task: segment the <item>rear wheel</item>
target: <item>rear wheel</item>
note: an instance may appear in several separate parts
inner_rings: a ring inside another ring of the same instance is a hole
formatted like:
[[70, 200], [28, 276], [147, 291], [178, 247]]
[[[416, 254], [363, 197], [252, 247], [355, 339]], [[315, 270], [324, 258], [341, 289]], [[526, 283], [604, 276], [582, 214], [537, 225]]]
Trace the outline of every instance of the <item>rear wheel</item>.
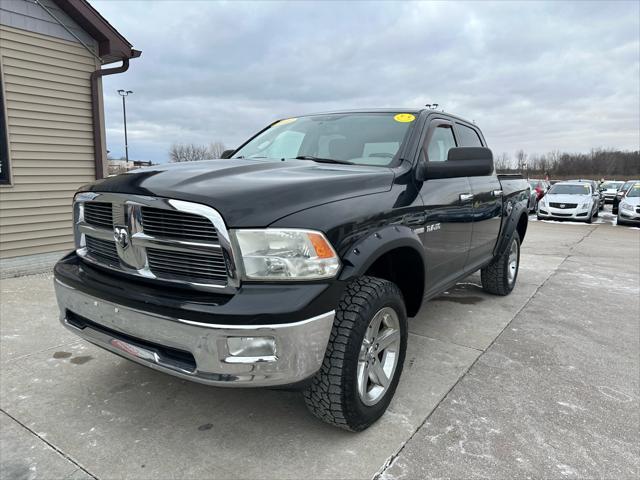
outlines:
[[403, 367], [407, 341], [407, 322], [405, 306], [401, 292], [393, 282], [373, 277], [362, 277], [349, 285], [339, 304], [323, 364], [304, 393], [306, 405], [315, 416], [328, 423], [352, 431], [363, 431], [381, 417], [386, 410], [395, 392]]
[[481, 270], [481, 279], [483, 289], [489, 293], [504, 296], [509, 294], [513, 289], [515, 285], [519, 269], [520, 251], [520, 241], [518, 233], [514, 232], [509, 246], [501, 256], [494, 259], [491, 264]]

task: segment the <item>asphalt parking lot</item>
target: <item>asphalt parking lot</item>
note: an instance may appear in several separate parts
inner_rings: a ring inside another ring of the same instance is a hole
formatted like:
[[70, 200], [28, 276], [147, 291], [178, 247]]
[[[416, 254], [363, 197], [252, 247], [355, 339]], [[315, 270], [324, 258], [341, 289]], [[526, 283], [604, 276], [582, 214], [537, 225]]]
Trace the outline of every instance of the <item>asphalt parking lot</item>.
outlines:
[[637, 478], [640, 462], [640, 230], [616, 226], [603, 215], [601, 223], [590, 225], [531, 221], [522, 252], [521, 268], [517, 287], [508, 298], [483, 294], [476, 274], [427, 305], [410, 324], [409, 350], [401, 383], [389, 411], [375, 426], [360, 434], [347, 433], [318, 422], [307, 413], [300, 394], [285, 391], [218, 389], [182, 381], [121, 359], [78, 339], [58, 325], [51, 275], [43, 274], [1, 281], [0, 360], [0, 477], [10, 479], [45, 478], [83, 479], [136, 478], [274, 478], [512, 478]]

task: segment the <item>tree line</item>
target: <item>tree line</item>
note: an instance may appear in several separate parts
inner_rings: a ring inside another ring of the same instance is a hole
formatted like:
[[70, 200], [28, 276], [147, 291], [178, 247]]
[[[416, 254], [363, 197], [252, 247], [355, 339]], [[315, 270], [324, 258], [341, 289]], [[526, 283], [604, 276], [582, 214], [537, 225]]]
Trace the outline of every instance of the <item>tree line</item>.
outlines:
[[169, 150], [169, 158], [170, 162], [183, 162], [203, 160], [213, 159], [217, 159], [221, 158], [222, 154], [225, 150], [225, 146], [222, 142], [216, 141], [206, 145], [173, 143]]
[[548, 175], [552, 178], [591, 178], [595, 179], [604, 178], [611, 179], [636, 178], [640, 177], [640, 151], [631, 151], [608, 149], [593, 149], [588, 153], [577, 153], [561, 152], [557, 150], [542, 154], [529, 154], [522, 150], [517, 151], [513, 157], [506, 153], [494, 156], [495, 169], [500, 173], [523, 173], [530, 177]]

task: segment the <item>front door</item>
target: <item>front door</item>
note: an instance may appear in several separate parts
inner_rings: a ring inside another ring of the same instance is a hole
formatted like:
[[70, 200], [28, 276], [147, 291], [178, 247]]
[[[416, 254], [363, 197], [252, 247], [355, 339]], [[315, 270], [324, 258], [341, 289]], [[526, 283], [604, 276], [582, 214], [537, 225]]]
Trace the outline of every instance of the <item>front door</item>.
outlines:
[[[425, 222], [422, 236], [427, 262], [427, 280], [426, 291], [427, 295], [436, 292], [443, 286], [460, 276], [464, 268], [471, 239], [472, 205], [469, 199], [471, 192], [468, 178], [429, 179], [423, 182], [420, 189], [425, 211]], [[447, 161], [449, 149], [457, 146], [456, 139], [452, 123], [443, 119], [434, 119], [428, 125], [419, 161], [436, 162]]]

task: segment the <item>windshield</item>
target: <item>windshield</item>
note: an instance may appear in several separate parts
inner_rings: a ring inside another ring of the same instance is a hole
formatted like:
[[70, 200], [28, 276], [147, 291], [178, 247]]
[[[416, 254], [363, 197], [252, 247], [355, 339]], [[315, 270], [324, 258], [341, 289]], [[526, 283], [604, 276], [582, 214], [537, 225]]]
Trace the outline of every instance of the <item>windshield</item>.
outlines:
[[590, 185], [586, 184], [582, 184], [578, 185], [574, 184], [555, 184], [551, 189], [548, 194], [557, 194], [580, 195], [591, 195], [591, 189]]
[[624, 183], [622, 182], [605, 182], [600, 186], [603, 188], [608, 190], [611, 189], [616, 189], [616, 190]]
[[635, 183], [628, 192], [626, 196], [629, 197], [640, 197], [640, 183]]
[[233, 158], [246, 158], [293, 159], [297, 157], [312, 157], [318, 160], [334, 160], [362, 165], [389, 166], [398, 156], [399, 150], [416, 119], [415, 115], [404, 113], [347, 113], [320, 115], [285, 119], [274, 124], [251, 140], [234, 154]]

